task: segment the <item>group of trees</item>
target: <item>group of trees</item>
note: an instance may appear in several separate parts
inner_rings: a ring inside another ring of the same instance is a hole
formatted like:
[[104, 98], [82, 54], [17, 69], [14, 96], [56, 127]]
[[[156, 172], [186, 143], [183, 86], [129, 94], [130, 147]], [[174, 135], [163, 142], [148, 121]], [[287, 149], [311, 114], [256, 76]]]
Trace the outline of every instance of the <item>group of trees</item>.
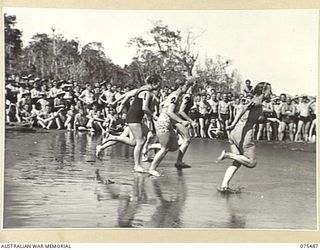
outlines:
[[204, 65], [200, 65], [198, 58], [198, 52], [196, 52], [196, 38], [192, 32], [188, 32], [183, 34], [179, 31], [172, 30], [160, 21], [153, 23], [153, 27], [149, 31], [144, 37], [136, 37], [129, 40], [127, 45], [136, 49], [136, 54], [131, 63], [122, 67], [113, 63], [106, 55], [103, 47], [101, 43], [95, 42], [89, 43], [83, 46], [76, 39], [68, 40], [61, 35], [55, 35], [54, 30], [52, 34], [35, 34], [27, 46], [23, 47], [21, 38], [23, 33], [14, 27], [16, 23], [16, 16], [5, 15], [5, 57], [6, 73], [23, 75], [32, 74], [43, 78], [64, 79], [71, 79], [80, 82], [87, 82], [92, 83], [104, 80], [122, 84], [131, 84], [138, 85], [142, 83], [146, 75], [153, 73], [157, 73], [161, 75], [166, 85], [172, 84], [176, 79], [187, 76], [193, 76], [200, 82], [209, 84], [220, 90], [239, 91], [241, 80], [236, 70], [232, 70], [230, 74], [231, 61], [220, 56], [213, 60], [209, 58], [205, 60]]

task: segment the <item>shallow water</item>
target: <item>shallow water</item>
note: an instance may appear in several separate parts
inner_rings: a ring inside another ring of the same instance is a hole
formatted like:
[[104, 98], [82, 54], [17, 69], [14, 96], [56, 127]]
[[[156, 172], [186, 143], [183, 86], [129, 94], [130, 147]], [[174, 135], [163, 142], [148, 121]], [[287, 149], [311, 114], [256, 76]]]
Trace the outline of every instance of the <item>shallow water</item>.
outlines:
[[[154, 178], [132, 172], [132, 148], [120, 144], [105, 151], [100, 160], [94, 157], [95, 146], [100, 140], [100, 136], [93, 136], [87, 133], [77, 133], [61, 131], [39, 131], [35, 133], [27, 133], [7, 131], [6, 136], [4, 183], [4, 228], [112, 228], [116, 227], [173, 228], [236, 228], [259, 229], [316, 229], [316, 153], [315, 144], [294, 143], [260, 142], [257, 147], [258, 166], [253, 169], [241, 168], [233, 180], [233, 186], [242, 188], [241, 194], [223, 195], [215, 191], [222, 179], [226, 167], [231, 163], [227, 160], [218, 164], [214, 162], [221, 150], [228, 147], [228, 142], [196, 139], [193, 140], [185, 159], [193, 167], [179, 172], [173, 167], [176, 154], [170, 153], [158, 168], [165, 177]], [[102, 181], [96, 178], [96, 170], [99, 170]], [[105, 184], [103, 180], [109, 179], [115, 184]], [[143, 167], [147, 168], [150, 163], [145, 163]]]

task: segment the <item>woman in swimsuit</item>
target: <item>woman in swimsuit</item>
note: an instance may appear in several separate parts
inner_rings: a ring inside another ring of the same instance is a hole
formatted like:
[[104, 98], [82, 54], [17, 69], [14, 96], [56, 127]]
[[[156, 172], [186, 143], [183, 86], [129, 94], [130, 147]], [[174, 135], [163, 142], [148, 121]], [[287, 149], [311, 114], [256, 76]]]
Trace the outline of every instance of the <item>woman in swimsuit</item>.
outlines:
[[270, 96], [271, 92], [271, 84], [264, 82], [260, 82], [262, 83], [257, 84], [253, 92], [254, 96], [252, 100], [247, 104], [243, 105], [241, 111], [237, 113], [235, 118], [231, 125], [226, 128], [229, 132], [230, 152], [225, 152], [225, 149], [217, 160], [220, 161], [226, 159], [232, 159], [233, 163], [226, 171], [219, 191], [226, 192], [230, 191], [229, 185], [230, 181], [236, 172], [240, 167], [242, 165], [249, 168], [254, 168], [257, 164], [255, 152], [254, 135], [253, 127], [259, 120], [262, 114], [263, 108], [262, 103], [264, 99]]
[[139, 172], [145, 172], [141, 165], [141, 152], [146, 139], [146, 132], [148, 131], [146, 127], [142, 122], [144, 114], [146, 114], [156, 121], [156, 117], [152, 113], [149, 107], [150, 102], [151, 98], [151, 91], [158, 88], [160, 85], [161, 77], [156, 75], [145, 78], [146, 85], [143, 86], [135, 91], [134, 98], [132, 103], [127, 114], [126, 121], [134, 139], [131, 139], [126, 136], [114, 136], [110, 135], [104, 143], [111, 141], [116, 141], [121, 142], [134, 147], [134, 171]]
[[164, 158], [168, 151], [176, 151], [179, 147], [176, 134], [173, 129], [172, 124], [179, 123], [186, 127], [190, 124], [190, 122], [181, 118], [177, 113], [178, 104], [182, 95], [187, 92], [188, 86], [187, 82], [184, 79], [183, 81], [176, 82], [180, 86], [168, 96], [162, 104], [162, 108], [158, 120], [155, 124], [157, 136], [158, 136], [160, 144], [160, 150], [156, 154], [150, 167], [149, 171], [150, 175], [156, 176], [160, 176], [160, 173], [156, 169], [159, 165], [163, 158]]

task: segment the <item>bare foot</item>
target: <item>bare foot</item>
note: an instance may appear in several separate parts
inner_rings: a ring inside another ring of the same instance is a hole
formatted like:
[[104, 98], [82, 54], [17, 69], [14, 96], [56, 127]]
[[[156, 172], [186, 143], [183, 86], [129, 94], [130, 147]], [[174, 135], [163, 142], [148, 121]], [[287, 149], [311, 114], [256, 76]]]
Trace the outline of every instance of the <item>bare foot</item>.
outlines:
[[102, 151], [101, 147], [102, 149], [102, 146], [98, 145], [96, 147], [96, 151], [95, 156], [98, 157], [99, 157], [99, 155]]
[[149, 170], [149, 173], [151, 176], [160, 177], [161, 175], [158, 171], [154, 170]]
[[134, 168], [134, 172], [142, 173], [146, 173], [147, 171], [140, 166], [135, 166]]
[[221, 154], [217, 159], [217, 162], [224, 160], [226, 155], [226, 151], [224, 149]]
[[177, 169], [190, 168], [191, 168], [191, 166], [183, 162], [179, 162], [181, 163], [176, 163], [175, 166]]

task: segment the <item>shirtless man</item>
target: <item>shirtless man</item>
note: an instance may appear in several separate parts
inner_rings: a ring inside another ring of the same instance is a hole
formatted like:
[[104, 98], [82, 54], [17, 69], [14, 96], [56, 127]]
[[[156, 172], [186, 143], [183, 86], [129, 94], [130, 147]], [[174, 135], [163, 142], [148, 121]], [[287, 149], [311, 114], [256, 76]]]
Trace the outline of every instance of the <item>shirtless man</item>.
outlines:
[[218, 114], [219, 100], [217, 99], [217, 95], [214, 93], [212, 93], [211, 98], [208, 102], [210, 104], [211, 110], [211, 118], [216, 119], [218, 118]]
[[311, 121], [312, 119], [311, 125], [309, 131], [309, 141], [311, 142], [315, 142], [316, 140], [316, 134], [313, 133], [316, 132], [317, 121], [316, 116], [316, 106], [314, 101], [313, 103], [310, 107], [312, 111], [311, 114]]
[[292, 102], [291, 98], [289, 97], [286, 98], [286, 103], [283, 103], [281, 106], [281, 116], [280, 120], [281, 120], [279, 128], [279, 132], [278, 137], [279, 135], [279, 139], [281, 142], [284, 138], [284, 133], [287, 125], [289, 129], [289, 137], [292, 142], [294, 139], [294, 135], [293, 130], [295, 122], [296, 107], [295, 106]]
[[231, 118], [232, 108], [230, 102], [229, 104], [228, 96], [227, 94], [223, 94], [222, 101], [219, 102], [218, 111], [218, 116], [219, 120], [221, 123], [223, 131], [226, 133], [226, 128], [231, 122]]
[[109, 105], [113, 102], [115, 98], [115, 94], [112, 90], [112, 86], [109, 82], [109, 84], [107, 84], [107, 89], [100, 95], [99, 100], [104, 103], [108, 106]]
[[[274, 113], [274, 108], [272, 103], [270, 100], [270, 98], [265, 98], [267, 99], [263, 101], [263, 116], [266, 118], [272, 118]], [[271, 139], [271, 134], [270, 127], [271, 129], [270, 121], [265, 122], [267, 123], [261, 123], [260, 122], [256, 140], [260, 140], [264, 130], [266, 130], [267, 138], [268, 141], [272, 140]]]
[[298, 117], [298, 125], [296, 134], [295, 139], [295, 141], [301, 141], [301, 132], [303, 133], [303, 137], [304, 141], [308, 141], [309, 127], [310, 129], [311, 119], [311, 106], [315, 101], [315, 99], [311, 101], [306, 97], [303, 97], [303, 98], [297, 107], [299, 116]]
[[79, 97], [79, 100], [83, 103], [84, 109], [85, 107], [87, 114], [91, 108], [93, 104], [96, 100], [94, 98], [93, 87], [89, 84], [87, 84], [86, 89], [82, 91], [82, 92]]

